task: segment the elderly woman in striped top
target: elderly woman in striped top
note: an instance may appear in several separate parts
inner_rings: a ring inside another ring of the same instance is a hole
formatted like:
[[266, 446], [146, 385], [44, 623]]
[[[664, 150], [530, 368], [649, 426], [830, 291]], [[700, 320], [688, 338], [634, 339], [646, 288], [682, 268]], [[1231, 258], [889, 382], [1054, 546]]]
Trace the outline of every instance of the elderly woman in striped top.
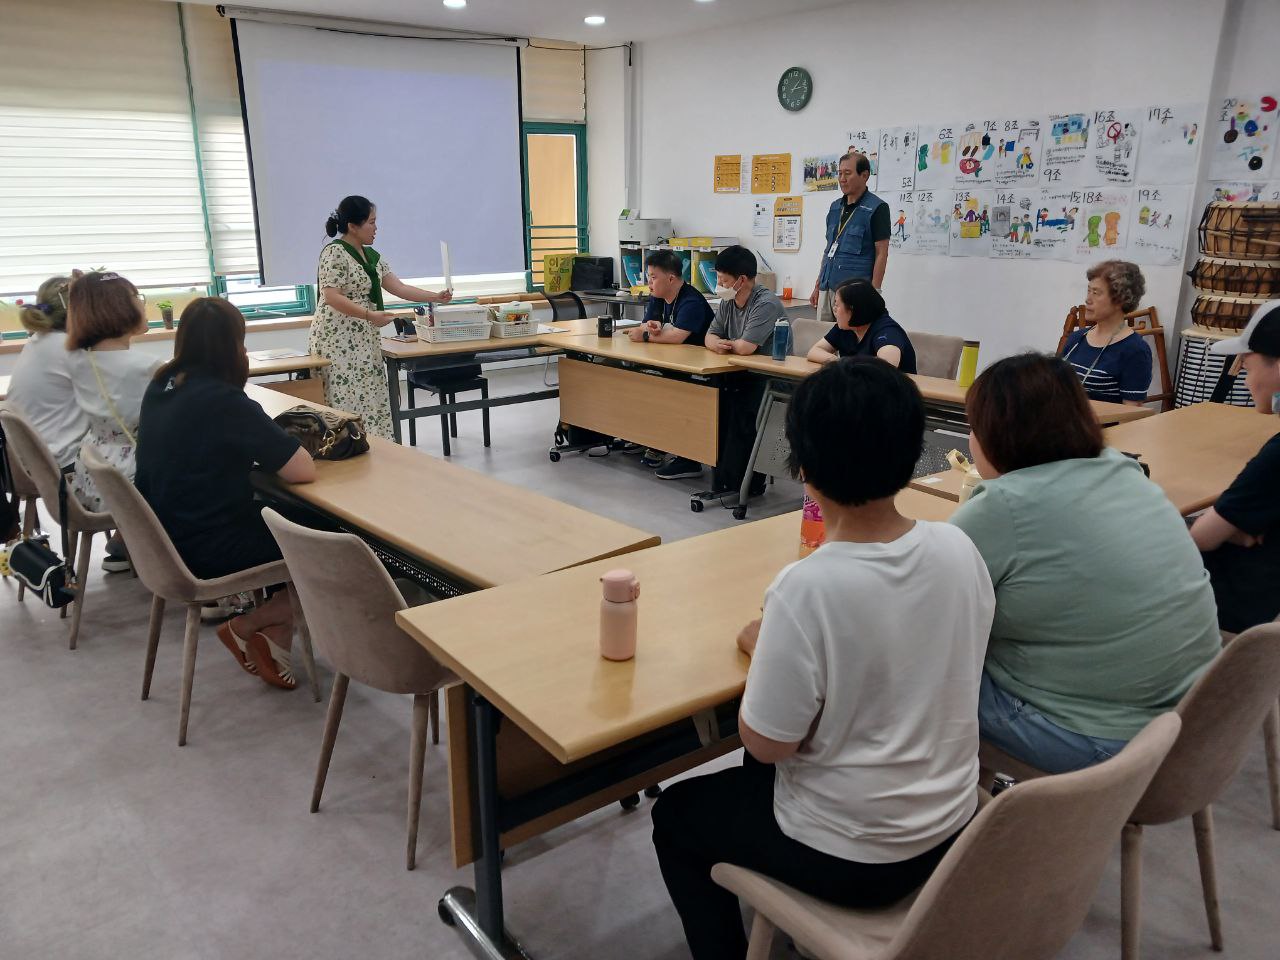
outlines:
[[1087, 272], [1088, 285], [1085, 306], [1085, 320], [1094, 325], [1071, 333], [1060, 354], [1074, 369], [1090, 399], [1139, 406], [1146, 401], [1152, 377], [1153, 364], [1151, 349], [1143, 338], [1127, 325], [1126, 314], [1136, 309], [1145, 291], [1145, 281], [1138, 265], [1122, 260], [1107, 260], [1093, 265]]

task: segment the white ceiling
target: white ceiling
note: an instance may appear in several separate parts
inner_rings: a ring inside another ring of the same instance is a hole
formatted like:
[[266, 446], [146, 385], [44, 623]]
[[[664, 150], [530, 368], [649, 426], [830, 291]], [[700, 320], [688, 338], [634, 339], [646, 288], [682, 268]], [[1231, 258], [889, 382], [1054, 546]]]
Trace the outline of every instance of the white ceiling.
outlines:
[[[575, 41], [593, 46], [654, 39], [792, 13], [798, 13], [841, 5], [837, 0], [644, 0], [469, 0], [465, 10], [446, 9], [440, 0], [365, 0], [354, 4], [349, 0], [222, 0], [243, 6], [453, 29]], [[605, 15], [606, 24], [597, 28], [584, 25], [583, 18], [589, 14]]]

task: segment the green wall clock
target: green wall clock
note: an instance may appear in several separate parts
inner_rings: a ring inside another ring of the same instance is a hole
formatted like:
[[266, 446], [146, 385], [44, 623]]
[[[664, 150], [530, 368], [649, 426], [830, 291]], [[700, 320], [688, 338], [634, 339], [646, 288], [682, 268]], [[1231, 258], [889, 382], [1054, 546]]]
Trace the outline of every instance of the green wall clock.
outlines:
[[783, 72], [778, 83], [777, 92], [779, 103], [787, 110], [793, 112], [803, 109], [811, 99], [813, 88], [812, 79], [808, 71], [800, 67], [792, 67]]

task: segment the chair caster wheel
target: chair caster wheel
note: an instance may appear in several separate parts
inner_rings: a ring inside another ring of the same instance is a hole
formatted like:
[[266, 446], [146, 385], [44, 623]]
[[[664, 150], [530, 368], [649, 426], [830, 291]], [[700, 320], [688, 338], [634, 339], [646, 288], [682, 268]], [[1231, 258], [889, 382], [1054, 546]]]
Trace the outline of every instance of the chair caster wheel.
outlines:
[[556, 463], [560, 461], [562, 455], [557, 451], [549, 451], [549, 458], [552, 463]]
[[644, 796], [651, 799], [656, 798], [662, 794], [662, 786], [655, 784], [644, 789]]
[[692, 512], [699, 513], [703, 512], [704, 506], [702, 501], [697, 499], [690, 500], [690, 508]]
[[733, 509], [732, 513], [735, 520], [741, 520], [745, 519], [747, 512], [746, 506], [738, 506]]
[[639, 794], [633, 794], [624, 798], [619, 801], [622, 808], [629, 811], [635, 809], [639, 806], [640, 800]]

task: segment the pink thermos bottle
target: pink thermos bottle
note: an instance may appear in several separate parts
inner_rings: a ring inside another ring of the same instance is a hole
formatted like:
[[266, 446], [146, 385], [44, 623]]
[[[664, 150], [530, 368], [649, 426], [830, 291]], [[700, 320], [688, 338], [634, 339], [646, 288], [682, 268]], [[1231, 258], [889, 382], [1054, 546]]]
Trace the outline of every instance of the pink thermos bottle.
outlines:
[[606, 573], [601, 579], [602, 591], [600, 622], [600, 651], [604, 658], [616, 661], [624, 661], [634, 657], [636, 649], [638, 610], [637, 600], [640, 590], [639, 581], [631, 571], [624, 569], [616, 569]]

